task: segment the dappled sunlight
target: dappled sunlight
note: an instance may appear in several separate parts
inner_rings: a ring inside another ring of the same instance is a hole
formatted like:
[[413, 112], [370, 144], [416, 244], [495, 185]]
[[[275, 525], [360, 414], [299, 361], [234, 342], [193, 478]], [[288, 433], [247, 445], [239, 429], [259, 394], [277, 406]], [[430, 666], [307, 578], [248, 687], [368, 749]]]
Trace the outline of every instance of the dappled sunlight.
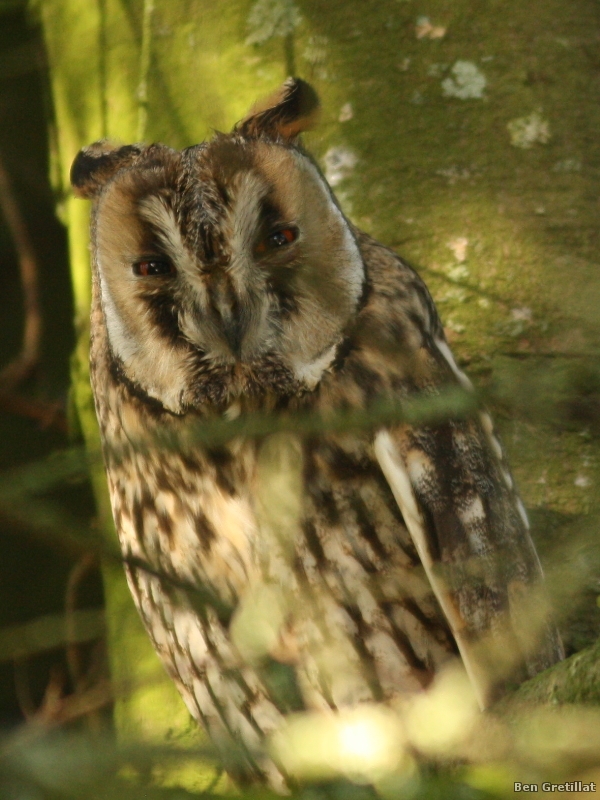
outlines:
[[289, 718], [284, 727], [273, 736], [271, 746], [274, 758], [290, 774], [302, 780], [345, 777], [361, 782], [373, 782], [391, 773], [413, 774], [415, 767], [414, 761], [407, 750], [408, 741], [400, 717], [382, 706], [363, 705], [358, 708], [333, 714], [329, 713], [312, 713]]
[[409, 741], [417, 751], [425, 755], [440, 758], [451, 758], [455, 755], [460, 755], [462, 748], [477, 724], [480, 714], [479, 707], [470, 682], [462, 667], [452, 666], [437, 677], [431, 689], [410, 699], [402, 713]]

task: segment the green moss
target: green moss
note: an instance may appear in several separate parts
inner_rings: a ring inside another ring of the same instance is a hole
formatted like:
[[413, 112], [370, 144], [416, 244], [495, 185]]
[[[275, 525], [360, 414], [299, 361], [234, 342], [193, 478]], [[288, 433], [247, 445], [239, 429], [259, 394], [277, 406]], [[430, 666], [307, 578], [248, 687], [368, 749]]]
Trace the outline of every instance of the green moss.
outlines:
[[517, 690], [512, 696], [502, 703], [499, 709], [513, 713], [522, 713], [523, 705], [538, 705], [542, 704], [563, 705], [579, 704], [600, 705], [600, 640], [594, 645], [545, 671], [529, 681]]

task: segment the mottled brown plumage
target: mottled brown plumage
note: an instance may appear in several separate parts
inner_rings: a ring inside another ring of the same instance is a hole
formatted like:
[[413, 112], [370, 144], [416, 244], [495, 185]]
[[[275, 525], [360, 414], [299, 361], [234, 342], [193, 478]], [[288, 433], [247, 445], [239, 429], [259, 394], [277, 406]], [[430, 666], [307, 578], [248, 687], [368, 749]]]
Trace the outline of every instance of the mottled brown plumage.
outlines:
[[444, 662], [461, 655], [482, 707], [490, 704], [509, 680], [533, 674], [563, 656], [559, 640], [544, 611], [534, 617], [532, 600], [541, 589], [541, 572], [522, 508], [487, 412], [427, 424], [298, 436], [291, 432], [254, 439], [240, 436], [217, 446], [200, 445], [190, 434], [198, 422], [255, 413], [323, 413], [369, 408], [375, 402], [434, 395], [451, 386], [471, 386], [452, 358], [431, 297], [418, 275], [398, 256], [349, 224], [321, 174], [296, 139], [316, 113], [316, 95], [302, 81], [290, 81], [269, 103], [260, 105], [232, 133], [180, 152], [162, 145], [115, 147], [100, 142], [80, 152], [71, 171], [76, 193], [93, 199], [94, 294], [92, 316], [92, 379], [114, 513], [132, 593], [154, 644], [190, 710], [229, 757], [228, 769], [242, 780], [281, 780], [276, 766], [254, 754], [256, 747], [290, 710], [346, 707], [367, 701], [387, 701], [427, 687]]

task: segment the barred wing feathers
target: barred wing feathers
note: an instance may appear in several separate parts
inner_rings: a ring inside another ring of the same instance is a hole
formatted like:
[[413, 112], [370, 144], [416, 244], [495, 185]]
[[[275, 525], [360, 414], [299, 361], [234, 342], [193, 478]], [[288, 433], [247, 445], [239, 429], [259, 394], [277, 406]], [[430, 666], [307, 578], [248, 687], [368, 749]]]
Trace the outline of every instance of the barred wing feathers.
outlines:
[[475, 420], [450, 422], [430, 428], [414, 429], [403, 427], [378, 432], [375, 441], [376, 456], [402, 513], [433, 590], [450, 626], [481, 707], [488, 707], [503, 691], [506, 683], [531, 676], [563, 657], [560, 642], [546, 618], [541, 569], [522, 514], [520, 501], [502, 482], [499, 465], [490, 451], [481, 426]]
[[[526, 512], [518, 495], [489, 414], [484, 411], [467, 419], [452, 418], [429, 425], [416, 426], [400, 425], [378, 431], [374, 442], [375, 455], [400, 509], [433, 590], [449, 624], [482, 708], [489, 706], [505, 689], [506, 684], [526, 679], [564, 657], [561, 642], [549, 618], [542, 571], [530, 534]], [[364, 310], [365, 318], [378, 316], [384, 333], [360, 344], [363, 361], [373, 364], [387, 363], [387, 380], [382, 381], [386, 391], [398, 397], [430, 396], [453, 384], [472, 391], [471, 383], [455, 364], [430, 294], [416, 273], [396, 255], [361, 233], [359, 239], [373, 290]], [[393, 334], [397, 346], [394, 353], [389, 340]]]

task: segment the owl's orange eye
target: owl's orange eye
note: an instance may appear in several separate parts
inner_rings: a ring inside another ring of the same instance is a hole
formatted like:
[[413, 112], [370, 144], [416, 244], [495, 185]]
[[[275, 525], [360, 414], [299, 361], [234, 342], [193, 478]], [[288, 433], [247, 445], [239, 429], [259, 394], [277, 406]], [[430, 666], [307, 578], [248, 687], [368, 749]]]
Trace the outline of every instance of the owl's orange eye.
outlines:
[[175, 271], [174, 265], [168, 260], [164, 259], [149, 259], [137, 262], [133, 266], [133, 271], [135, 275], [146, 277], [161, 276], [174, 273]]
[[296, 228], [290, 227], [286, 227], [273, 232], [259, 243], [255, 248], [255, 252], [259, 253], [263, 253], [269, 250], [278, 249], [294, 242], [298, 236], [298, 232]]

